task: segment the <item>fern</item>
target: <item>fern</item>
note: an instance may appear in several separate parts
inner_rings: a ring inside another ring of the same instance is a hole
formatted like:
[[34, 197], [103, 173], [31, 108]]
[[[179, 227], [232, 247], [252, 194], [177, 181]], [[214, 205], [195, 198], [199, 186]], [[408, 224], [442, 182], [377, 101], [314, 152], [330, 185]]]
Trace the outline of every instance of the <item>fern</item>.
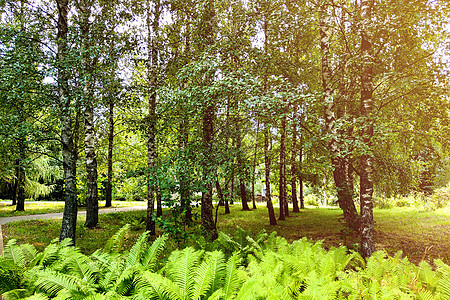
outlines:
[[259, 281], [250, 279], [243, 284], [238, 293], [234, 299], [237, 300], [242, 300], [255, 299], [255, 292], [256, 290], [259, 286]]
[[243, 276], [239, 274], [240, 270], [238, 269], [239, 263], [239, 258], [236, 252], [234, 255], [229, 258], [226, 264], [226, 270], [225, 274], [223, 290], [225, 299], [231, 298], [241, 286], [243, 281], [242, 278]]
[[440, 279], [438, 285], [437, 290], [438, 294], [443, 298], [441, 299], [450, 299], [450, 274], [447, 274], [446, 276]]
[[16, 265], [21, 267], [25, 267], [27, 263], [28, 262], [26, 253], [22, 250], [22, 247], [21, 247], [16, 244], [16, 240], [13, 239], [9, 241], [5, 247], [4, 252], [4, 257], [9, 260], [10, 260]]
[[15, 289], [7, 292], [3, 293], [4, 299], [12, 300], [19, 299], [23, 299], [29, 296], [30, 296], [30, 291], [29, 291], [25, 289]]
[[104, 247], [104, 252], [110, 253], [111, 252], [120, 252], [123, 248], [124, 245], [126, 241], [126, 239], [129, 234], [129, 232], [130, 224], [127, 224], [124, 226], [111, 237], [106, 243]]
[[57, 261], [59, 257], [59, 249], [58, 245], [54, 244], [50, 244], [45, 248], [43, 252], [39, 253], [35, 258], [33, 262], [33, 265], [49, 266], [50, 265]]
[[143, 253], [141, 263], [144, 268], [148, 270], [152, 270], [155, 268], [157, 260], [158, 257], [164, 248], [168, 238], [167, 234], [162, 236], [158, 237], [147, 250]]
[[70, 247], [65, 247], [61, 252], [61, 257], [63, 258], [62, 263], [62, 267], [66, 268], [69, 270], [68, 274], [76, 276], [82, 279], [87, 282], [93, 282], [96, 275], [99, 271], [94, 264], [91, 259], [81, 253], [78, 248]]
[[207, 257], [198, 267], [195, 272], [194, 281], [192, 288], [192, 292], [190, 293], [191, 299], [200, 299], [200, 297], [206, 295], [210, 290], [215, 291], [218, 287], [220, 283], [223, 279], [223, 272], [225, 265], [222, 252], [216, 251], [214, 252], [208, 253]]
[[113, 283], [114, 290], [117, 294], [122, 295], [130, 295], [133, 291], [134, 284], [135, 278], [135, 270], [132, 268], [125, 268]]
[[75, 276], [60, 273], [50, 270], [42, 270], [38, 272], [39, 276], [35, 284], [38, 289], [44, 291], [51, 296], [55, 296], [62, 291], [65, 290], [70, 293], [86, 295], [92, 292], [94, 289]]
[[16, 265], [13, 261], [9, 260], [2, 256], [0, 256], [0, 294], [4, 293], [8, 291], [16, 289], [21, 287], [21, 279], [24, 269]]
[[131, 267], [139, 263], [141, 259], [141, 257], [147, 245], [146, 241], [148, 237], [149, 233], [148, 230], [141, 235], [133, 246], [130, 250], [127, 256], [125, 266], [126, 268]]
[[188, 247], [181, 251], [175, 250], [169, 257], [167, 267], [167, 274], [170, 279], [180, 287], [183, 293], [187, 294], [194, 282], [193, 280], [194, 274], [194, 267], [198, 264], [200, 257], [203, 253], [203, 251], [197, 251], [190, 247]]
[[147, 299], [161, 299], [180, 300], [187, 299], [187, 295], [183, 289], [178, 285], [169, 279], [159, 274], [154, 273], [147, 271], [143, 271], [142, 278], [137, 285], [137, 289], [140, 295], [142, 295]]

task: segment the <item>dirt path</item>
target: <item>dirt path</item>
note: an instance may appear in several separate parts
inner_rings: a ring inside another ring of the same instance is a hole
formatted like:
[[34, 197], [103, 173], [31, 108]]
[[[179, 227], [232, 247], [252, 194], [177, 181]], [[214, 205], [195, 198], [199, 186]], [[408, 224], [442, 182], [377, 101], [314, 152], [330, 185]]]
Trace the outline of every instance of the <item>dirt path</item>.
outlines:
[[[23, 216], [7, 217], [0, 217], [0, 255], [4, 254], [3, 253], [3, 242], [2, 225], [13, 222], [27, 220], [34, 220], [41, 219], [39, 220], [49, 219], [53, 219], [62, 218], [63, 213], [51, 213], [49, 214], [27, 215]], [[134, 206], [130, 207], [107, 208], [99, 210], [99, 214], [122, 212], [129, 211], [144, 210], [148, 207], [145, 206]], [[82, 216], [86, 215], [86, 211], [79, 211], [78, 216]]]

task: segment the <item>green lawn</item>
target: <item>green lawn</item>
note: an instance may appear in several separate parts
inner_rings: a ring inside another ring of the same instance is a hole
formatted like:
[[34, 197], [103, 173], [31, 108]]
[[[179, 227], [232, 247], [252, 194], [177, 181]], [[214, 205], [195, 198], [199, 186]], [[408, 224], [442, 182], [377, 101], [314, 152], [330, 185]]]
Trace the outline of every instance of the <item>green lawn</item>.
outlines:
[[[15, 211], [15, 206], [11, 206], [11, 201], [0, 201], [0, 217], [9, 217], [40, 214], [55, 213], [63, 212], [64, 206], [64, 202], [42, 202], [36, 201], [30, 202], [26, 202], [25, 207], [25, 211]], [[112, 202], [113, 207], [121, 207], [136, 206], [145, 205], [145, 202], [137, 202], [115, 201]], [[104, 208], [104, 201], [100, 201], [100, 209]], [[85, 210], [85, 208], [81, 207], [79, 209], [80, 211]]]
[[[385, 249], [388, 253], [393, 254], [400, 250], [413, 262], [418, 263], [423, 259], [430, 261], [435, 258], [439, 258], [448, 264], [450, 260], [450, 209], [441, 209], [431, 212], [422, 212], [418, 209], [410, 208], [397, 208], [393, 209], [374, 209], [377, 250]], [[357, 248], [358, 236], [347, 231], [343, 223], [341, 210], [334, 208], [309, 208], [291, 216], [284, 221], [279, 221], [277, 226], [268, 225], [267, 209], [263, 206], [254, 211], [241, 211], [240, 205], [233, 205], [231, 209], [231, 215], [224, 215], [220, 209], [218, 225], [220, 231], [231, 234], [240, 228], [256, 233], [263, 229], [269, 232], [275, 231], [280, 235], [291, 241], [305, 236], [313, 240], [324, 240], [324, 247], [344, 245], [350, 248]], [[100, 223], [98, 228], [92, 229], [83, 228], [84, 217], [79, 217], [77, 231], [77, 245], [84, 253], [91, 253], [97, 248], [102, 247], [108, 238], [127, 222], [133, 224], [132, 231], [128, 244], [131, 245], [137, 234], [141, 233], [145, 227], [142, 223], [145, 218], [146, 211], [134, 211], [99, 215]], [[8, 224], [3, 226], [3, 233], [6, 240], [13, 238], [17, 239], [19, 243], [31, 243], [41, 249], [53, 239], [59, 237], [60, 220], [39, 220], [35, 221], [25, 221]]]

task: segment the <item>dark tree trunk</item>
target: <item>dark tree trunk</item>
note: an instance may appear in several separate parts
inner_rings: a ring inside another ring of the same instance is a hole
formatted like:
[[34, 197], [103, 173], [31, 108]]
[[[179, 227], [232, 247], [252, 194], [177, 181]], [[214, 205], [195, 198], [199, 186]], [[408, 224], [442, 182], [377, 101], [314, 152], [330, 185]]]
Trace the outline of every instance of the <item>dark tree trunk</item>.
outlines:
[[291, 169], [291, 186], [292, 192], [293, 212], [295, 213], [300, 211], [299, 208], [297, 194], [297, 182], [298, 174], [296, 165], [297, 147], [297, 127], [295, 115], [296, 115], [296, 111], [297, 109], [295, 104], [294, 109], [294, 116], [292, 124], [292, 136]]
[[[190, 198], [189, 177], [188, 170], [185, 168], [181, 168], [180, 173], [180, 193], [181, 207], [184, 213], [184, 219], [185, 223], [192, 223], [192, 215], [190, 202]], [[189, 121], [187, 116], [183, 116], [183, 122], [180, 123], [179, 134], [179, 148], [181, 151], [182, 158], [186, 163], [189, 159], [186, 152], [189, 136]]]
[[[215, 240], [218, 236], [213, 217], [212, 190], [216, 172], [213, 167], [215, 159], [213, 149], [215, 106], [212, 99], [205, 99], [202, 110], [202, 157], [202, 171], [203, 175], [204, 191], [202, 195], [201, 212], [201, 219], [204, 232], [204, 237], [208, 240]], [[214, 17], [215, 15], [214, 0], [209, 0], [205, 5], [205, 9], [202, 14], [200, 28], [200, 34], [203, 40], [199, 50], [204, 51], [206, 46], [214, 44]], [[209, 85], [211, 78], [207, 78], [203, 81], [205, 85]]]
[[20, 160], [16, 158], [15, 177], [13, 190], [11, 194], [12, 195], [13, 195], [12, 200], [12, 204], [14, 207], [17, 203], [17, 201], [19, 190], [19, 186], [20, 168]]
[[76, 163], [74, 149], [71, 114], [70, 96], [68, 86], [69, 77], [66, 67], [67, 51], [68, 17], [68, 0], [57, 0], [58, 18], [57, 47], [58, 77], [58, 89], [59, 105], [61, 117], [61, 123], [62, 127], [61, 132], [62, 151], [65, 186], [64, 192], [65, 204], [61, 228], [60, 237], [61, 241], [67, 238], [71, 239], [73, 244], [75, 244], [75, 238], [77, 215], [76, 169]]
[[[373, 135], [373, 124], [370, 119], [373, 108], [373, 86], [372, 82], [373, 70], [373, 55], [371, 42], [371, 31], [370, 31], [373, 0], [361, 0], [361, 7], [362, 30], [361, 34], [362, 38], [361, 47], [362, 60], [361, 77], [361, 116], [366, 119], [362, 134], [362, 139], [369, 152], [372, 148], [371, 139]], [[360, 212], [361, 226], [360, 231], [362, 256], [366, 258], [370, 257], [375, 250], [374, 235], [373, 208], [373, 161], [370, 153], [360, 156]]]
[[259, 119], [257, 122], [257, 129], [256, 134], [255, 145], [253, 161], [252, 183], [252, 199], [253, 209], [257, 209], [255, 195], [255, 187], [256, 167], [257, 155], [258, 143], [259, 125]]
[[265, 180], [266, 192], [265, 194], [267, 206], [268, 207], [269, 219], [270, 225], [277, 225], [276, 217], [275, 214], [271, 198], [270, 178], [271, 166], [271, 160], [269, 154], [270, 149], [269, 148], [269, 129], [267, 124], [265, 124], [264, 135], [264, 148], [265, 170]]
[[114, 136], [114, 102], [111, 96], [109, 100], [109, 122], [108, 143], [107, 172], [106, 198], [105, 207], [112, 207], [112, 186], [113, 164], [113, 158]]
[[246, 211], [250, 210], [248, 203], [245, 184], [245, 169], [242, 157], [242, 152], [241, 145], [242, 139], [240, 127], [240, 123], [241, 121], [239, 117], [237, 117], [236, 120], [236, 132], [237, 130], [236, 138], [237, 164], [238, 171], [239, 181], [240, 194], [242, 203], [242, 210]]
[[206, 240], [213, 240], [217, 238], [217, 233], [213, 218], [212, 190], [213, 162], [213, 150], [212, 146], [213, 138], [213, 133], [214, 107], [211, 105], [207, 105], [203, 110], [203, 158], [202, 163], [204, 188], [205, 190], [202, 195], [201, 212], [201, 219], [204, 230]]
[[235, 180], [234, 171], [234, 165], [231, 167], [233, 168], [231, 174], [231, 178], [230, 195], [230, 204], [233, 205], [234, 203], [234, 184]]
[[280, 209], [279, 220], [285, 220], [285, 218], [289, 216], [286, 187], [286, 150], [285, 146], [286, 124], [286, 118], [287, 117], [283, 116], [281, 122], [280, 152], [279, 156], [280, 162], [280, 169], [279, 196]]
[[358, 215], [352, 197], [352, 193], [347, 184], [345, 169], [343, 165], [343, 159], [341, 158], [340, 147], [336, 138], [337, 134], [335, 126], [336, 121], [335, 116], [335, 105], [332, 94], [331, 83], [331, 78], [330, 53], [329, 38], [328, 34], [330, 19], [327, 13], [327, 7], [322, 5], [320, 13], [320, 32], [321, 40], [322, 62], [322, 83], [324, 95], [324, 100], [326, 104], [325, 113], [325, 120], [327, 133], [331, 136], [328, 147], [331, 154], [331, 159], [333, 167], [333, 175], [337, 191], [338, 199], [338, 204], [343, 211], [344, 217], [348, 226], [355, 230], [359, 229]]
[[[229, 127], [230, 113], [230, 97], [228, 97], [227, 102], [226, 110], [225, 135], [225, 143], [227, 152], [229, 152], [229, 146], [230, 134], [229, 130], [230, 126]], [[231, 198], [232, 192], [229, 188], [229, 184], [231, 180], [231, 178], [228, 180], [226, 180], [225, 189], [226, 193], [224, 202], [225, 208], [225, 214], [230, 214], [229, 202], [228, 200], [230, 196]], [[231, 171], [231, 177], [233, 177], [233, 171]], [[232, 165], [231, 163], [232, 167], [233, 169], [233, 163]]]
[[162, 210], [162, 195], [160, 186], [159, 183], [156, 187], [156, 204], [157, 208], [156, 215], [157, 217], [161, 217], [163, 213]]
[[17, 175], [16, 205], [16, 211], [24, 211], [25, 195], [25, 169], [24, 165], [26, 157], [25, 148], [25, 143], [24, 138], [20, 137], [18, 141], [19, 156], [17, 170]]
[[221, 204], [225, 202], [225, 201], [222, 191], [220, 184], [218, 179], [217, 178], [215, 182], [216, 190], [218, 195], [219, 201], [218, 205], [223, 205]]
[[299, 193], [300, 205], [300, 209], [304, 209], [305, 208], [304, 203], [303, 182], [303, 177], [302, 175], [303, 169], [302, 165], [303, 161], [303, 135], [301, 135], [300, 138], [299, 160], [299, 169], [298, 171], [300, 175], [299, 178]]
[[147, 188], [147, 214], [146, 229], [153, 237], [156, 233], [156, 225], [154, 217], [155, 199], [155, 195], [157, 188], [156, 159], [157, 161], [157, 147], [155, 138], [156, 134], [156, 107], [157, 69], [158, 57], [156, 42], [153, 36], [159, 33], [160, 1], [158, 0], [153, 2], [154, 8], [153, 14], [155, 18], [151, 22], [150, 11], [151, 12], [150, 3], [147, 11], [147, 23], [148, 45], [148, 54], [147, 79], [149, 84], [148, 99], [148, 106], [149, 112], [148, 119], [147, 154], [148, 181]]

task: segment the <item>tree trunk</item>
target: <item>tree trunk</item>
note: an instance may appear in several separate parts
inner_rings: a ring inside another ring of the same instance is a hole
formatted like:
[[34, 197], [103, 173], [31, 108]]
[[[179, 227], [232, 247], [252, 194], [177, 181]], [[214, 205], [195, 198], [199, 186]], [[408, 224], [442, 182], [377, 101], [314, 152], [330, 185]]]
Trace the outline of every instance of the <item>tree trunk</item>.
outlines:
[[163, 213], [162, 210], [162, 196], [161, 189], [159, 184], [157, 184], [156, 189], [156, 204], [157, 208], [156, 215], [157, 217], [161, 217]]
[[232, 167], [233, 168], [231, 174], [231, 178], [230, 195], [230, 204], [233, 205], [234, 203], [234, 184], [235, 180], [234, 169], [234, 163]]
[[[201, 212], [201, 219], [204, 232], [204, 237], [208, 240], [215, 240], [218, 236], [213, 217], [212, 191], [216, 173], [213, 167], [215, 159], [213, 149], [214, 128], [215, 110], [215, 106], [212, 99], [205, 99], [202, 108], [202, 157], [202, 171], [203, 175], [204, 191], [202, 195]], [[199, 50], [204, 51], [206, 46], [214, 44], [214, 30], [213, 26], [215, 13], [214, 0], [210, 0], [205, 3], [205, 9], [202, 14], [200, 27], [201, 31], [200, 34], [202, 38], [202, 44], [199, 45]], [[211, 78], [205, 78], [204, 82], [205, 86], [210, 84]]]
[[370, 257], [375, 250], [374, 235], [373, 208], [373, 164], [372, 157], [370, 152], [372, 147], [371, 143], [371, 139], [373, 135], [373, 124], [370, 119], [373, 108], [373, 86], [372, 82], [373, 70], [373, 57], [371, 41], [371, 33], [370, 29], [371, 23], [371, 13], [373, 5], [373, 1], [369, 0], [361, 0], [361, 7], [362, 30], [361, 35], [362, 39], [361, 46], [362, 63], [361, 74], [361, 117], [366, 118], [362, 132], [362, 136], [363, 141], [366, 146], [366, 153], [360, 157], [360, 215], [361, 225], [360, 232], [362, 257], [366, 258]]
[[19, 190], [19, 186], [20, 168], [20, 159], [16, 159], [15, 175], [13, 195], [12, 200], [12, 204], [13, 206], [17, 205], [17, 201]]
[[255, 195], [255, 187], [256, 167], [257, 155], [258, 143], [259, 125], [259, 119], [257, 122], [257, 127], [255, 143], [255, 147], [253, 161], [252, 183], [252, 199], [253, 209], [257, 209]]
[[300, 205], [300, 209], [304, 209], [305, 207], [304, 202], [303, 183], [303, 165], [302, 167], [303, 159], [303, 136], [301, 133], [300, 137], [300, 141], [299, 158], [299, 168], [298, 173], [300, 174], [299, 179], [299, 193]]
[[220, 205], [225, 202], [225, 201], [222, 191], [220, 184], [218, 179], [217, 178], [215, 182], [216, 190], [218, 195], [219, 201], [218, 205]]
[[113, 158], [114, 136], [114, 102], [111, 96], [109, 100], [109, 123], [108, 142], [108, 146], [107, 169], [108, 167], [107, 174], [106, 198], [105, 207], [112, 207], [112, 186], [113, 164]]
[[156, 72], [158, 56], [156, 42], [152, 36], [157, 34], [159, 30], [160, 6], [160, 0], [153, 1], [154, 9], [154, 18], [152, 23], [150, 16], [150, 2], [148, 3], [147, 14], [148, 54], [147, 77], [149, 86], [148, 95], [148, 111], [149, 109], [148, 122], [147, 151], [148, 184], [147, 182], [147, 214], [146, 229], [153, 237], [156, 233], [156, 226], [154, 216], [155, 197], [157, 181], [156, 167], [157, 153], [157, 147], [155, 139], [156, 133], [156, 100], [157, 78], [157, 70]]
[[23, 137], [20, 137], [18, 141], [19, 157], [18, 161], [17, 172], [18, 176], [17, 176], [16, 207], [15, 211], [24, 211], [25, 195], [25, 169], [24, 165], [26, 157], [25, 148], [25, 142]]
[[97, 163], [95, 149], [94, 111], [93, 98], [91, 68], [92, 62], [90, 58], [90, 29], [89, 20], [91, 13], [90, 8], [87, 1], [79, 1], [79, 7], [81, 19], [81, 51], [83, 75], [83, 89], [82, 94], [84, 109], [85, 139], [85, 151], [87, 180], [86, 197], [86, 219], [85, 226], [88, 228], [92, 228], [98, 225], [98, 198], [97, 175]]
[[297, 182], [298, 174], [296, 165], [297, 147], [297, 128], [296, 119], [295, 117], [297, 108], [295, 104], [294, 107], [294, 116], [292, 124], [292, 142], [291, 163], [291, 182], [292, 196], [293, 208], [293, 212], [299, 212], [299, 208], [297, 194]]
[[285, 218], [289, 216], [287, 197], [286, 186], [286, 150], [285, 146], [286, 124], [286, 116], [283, 116], [281, 122], [280, 152], [279, 156], [280, 162], [280, 169], [279, 196], [280, 209], [279, 220], [285, 220]]
[[[239, 182], [240, 192], [242, 204], [242, 210], [246, 211], [250, 210], [248, 203], [245, 184], [245, 169], [242, 157], [242, 151], [241, 147], [242, 139], [240, 127], [240, 123], [241, 121], [239, 117], [240, 116], [236, 116], [236, 142], [237, 160], [238, 165], [237, 166], [238, 170]], [[236, 112], [236, 115], [238, 115], [239, 115], [239, 112]]]
[[270, 225], [277, 225], [277, 223], [273, 206], [271, 198], [270, 181], [271, 164], [271, 160], [269, 154], [270, 149], [269, 148], [269, 129], [267, 124], [265, 124], [264, 135], [264, 148], [265, 170], [265, 178], [266, 192], [265, 194], [267, 206], [268, 207], [269, 219]]
[[212, 177], [214, 173], [212, 163], [213, 165], [213, 147], [212, 149], [213, 134], [214, 106], [208, 104], [203, 109], [203, 158], [202, 162], [203, 180], [205, 190], [202, 195], [201, 212], [201, 219], [204, 230], [204, 235], [207, 240], [213, 240], [217, 238], [217, 232], [214, 223], [212, 209], [213, 209], [212, 198]]
[[63, 166], [65, 185], [64, 193], [65, 203], [60, 235], [60, 241], [68, 238], [72, 239], [72, 243], [75, 244], [75, 238], [77, 215], [76, 171], [76, 164], [74, 150], [71, 114], [70, 99], [68, 86], [69, 76], [66, 68], [67, 50], [67, 43], [68, 25], [67, 21], [68, 9], [68, 0], [57, 0], [58, 16], [57, 49], [58, 77], [58, 91], [59, 105], [61, 116], [61, 136], [62, 148]]
[[[190, 201], [189, 175], [187, 168], [180, 168], [180, 178], [179, 182], [180, 186], [180, 197], [181, 207], [183, 211], [184, 215], [184, 223], [192, 223], [192, 217]], [[182, 158], [186, 163], [187, 166], [188, 156], [186, 152], [189, 136], [189, 119], [185, 114], [183, 117], [183, 122], [180, 123], [179, 134], [179, 148], [181, 151]]]
[[358, 217], [355, 205], [352, 198], [352, 194], [347, 184], [345, 170], [338, 143], [336, 138], [337, 134], [335, 126], [335, 104], [333, 98], [331, 86], [331, 68], [329, 60], [331, 55], [330, 53], [329, 38], [328, 34], [330, 19], [327, 13], [327, 7], [322, 5], [320, 13], [320, 30], [321, 40], [322, 62], [322, 83], [324, 95], [324, 102], [326, 103], [325, 112], [325, 120], [327, 133], [330, 135], [330, 140], [328, 146], [330, 152], [333, 169], [333, 175], [337, 191], [338, 199], [338, 204], [343, 211], [344, 217], [348, 226], [355, 230], [359, 229]]

